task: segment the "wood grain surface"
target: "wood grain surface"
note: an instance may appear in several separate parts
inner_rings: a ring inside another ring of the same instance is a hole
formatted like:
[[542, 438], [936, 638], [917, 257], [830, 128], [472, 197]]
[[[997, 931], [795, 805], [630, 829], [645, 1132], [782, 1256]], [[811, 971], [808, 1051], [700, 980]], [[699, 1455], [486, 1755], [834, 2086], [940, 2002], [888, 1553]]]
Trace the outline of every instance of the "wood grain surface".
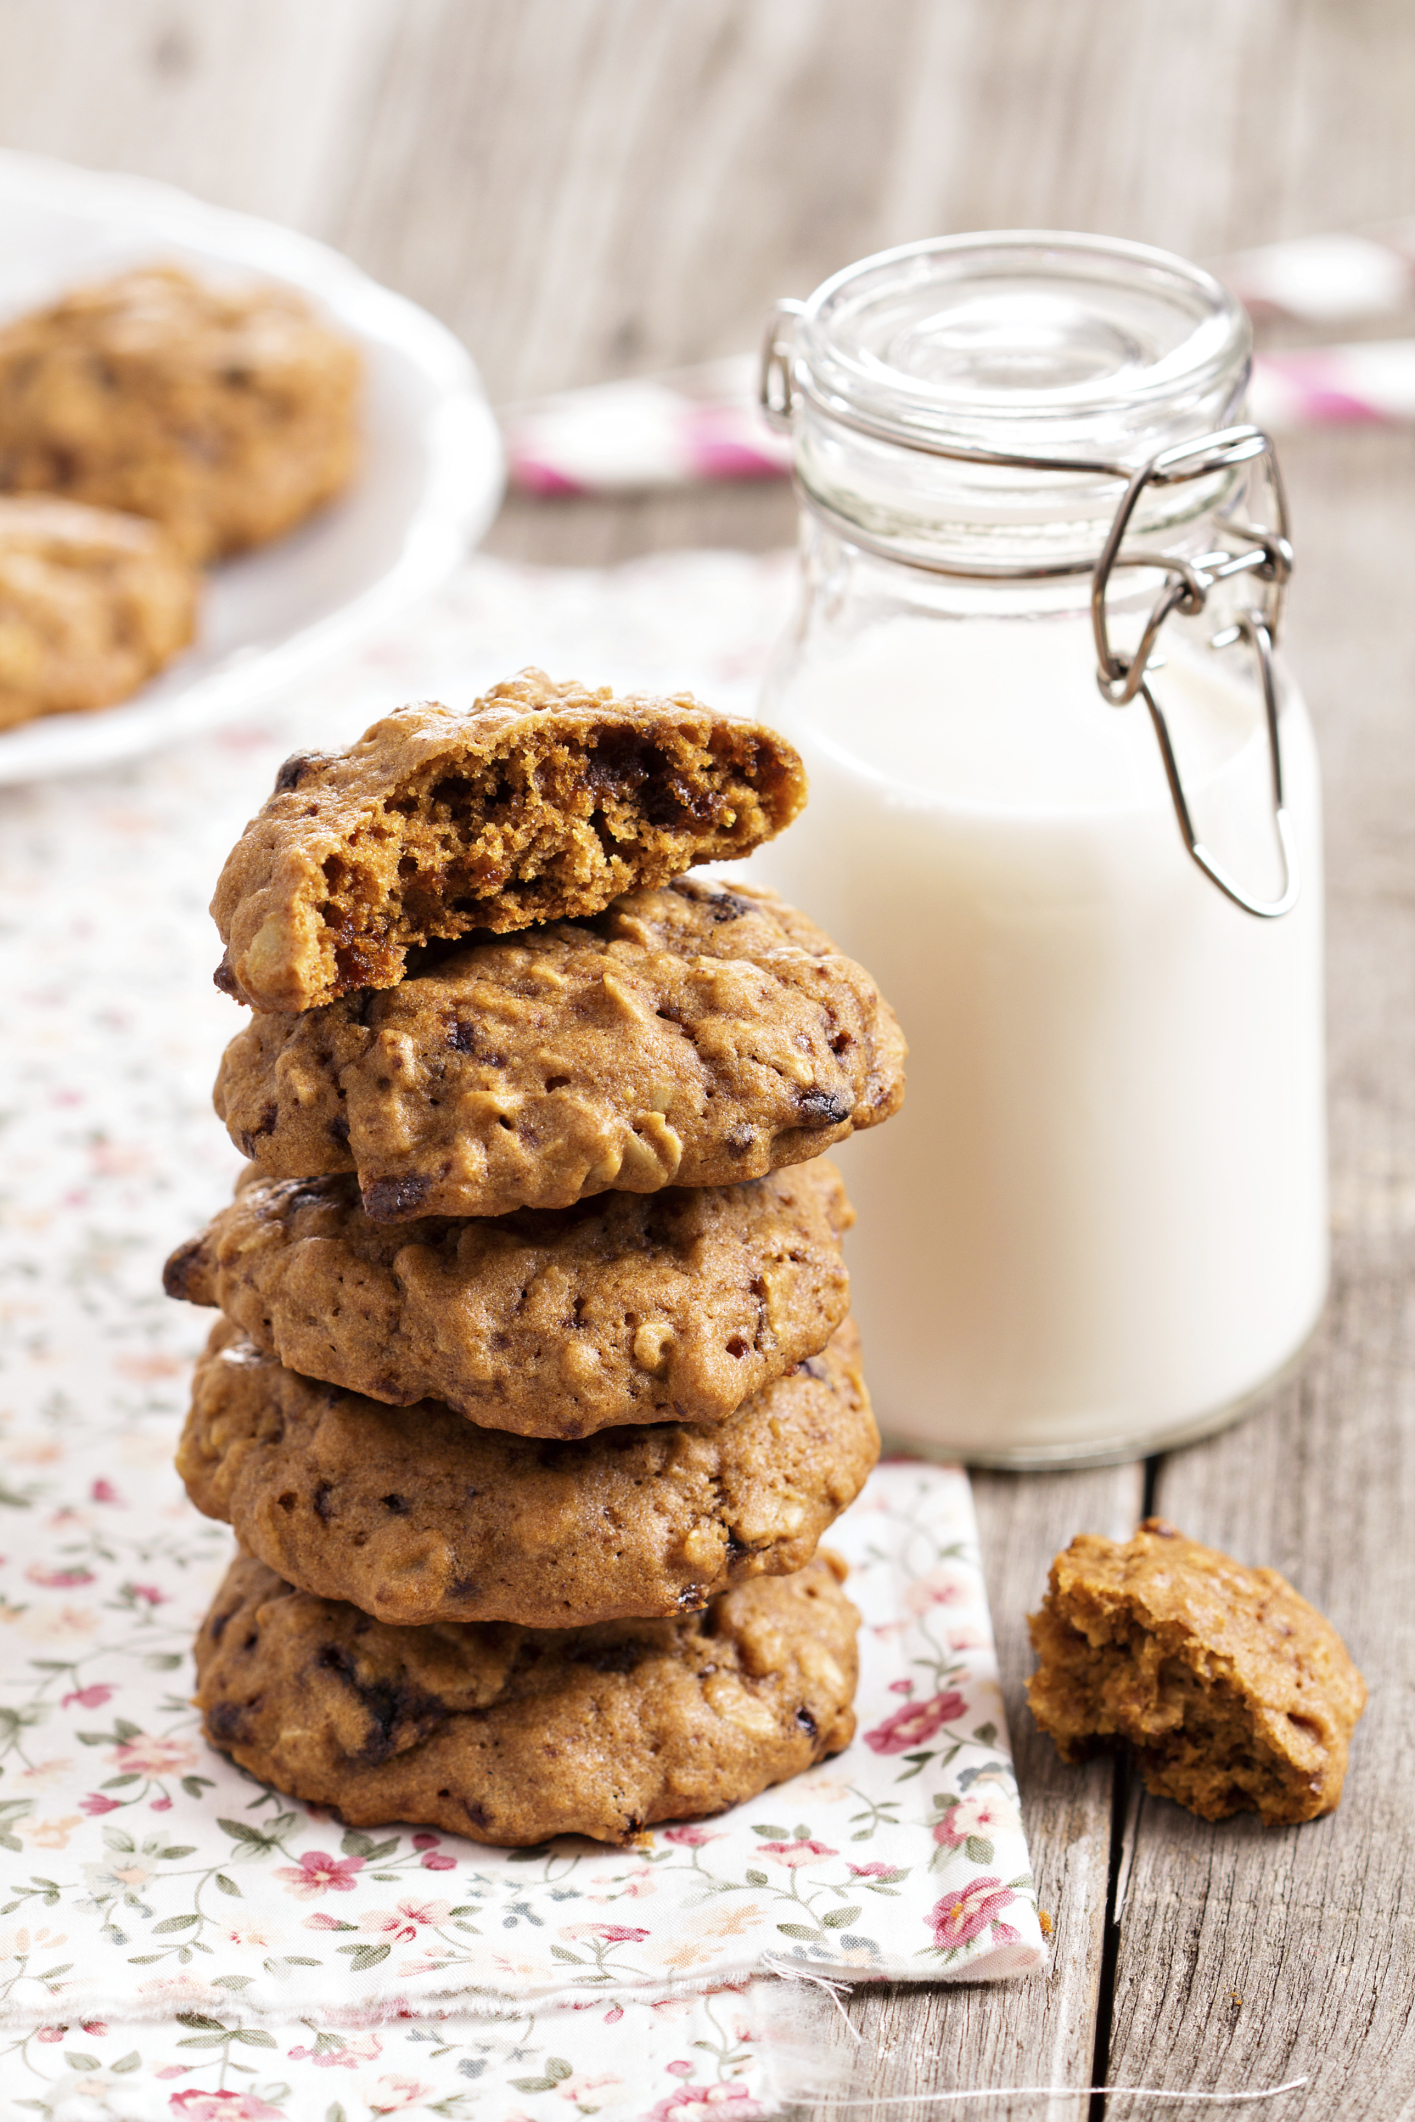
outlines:
[[[858, 1992], [849, 2007], [861, 2046], [821, 2001], [801, 2005], [845, 2076], [834, 2097], [881, 2100], [880, 2116], [1084, 2115], [1085, 2097], [941, 2106], [929, 2089], [1109, 2082], [1228, 2091], [1308, 2075], [1308, 2087], [1260, 2110], [1277, 2122], [1415, 2116], [1415, 1827], [1411, 1823], [1415, 1520], [1415, 750], [1415, 441], [1407, 434], [1349, 430], [1293, 438], [1285, 448], [1300, 552], [1289, 640], [1318, 722], [1328, 779], [1335, 1285], [1326, 1322], [1297, 1374], [1239, 1428], [1160, 1463], [1068, 1477], [978, 1477], [977, 1495], [1029, 1833], [1056, 1944], [1050, 1974], [1031, 1983]], [[321, 235], [447, 320], [471, 346], [498, 401], [705, 358], [753, 344], [769, 302], [884, 244], [972, 226], [1066, 226], [1136, 237], [1206, 257], [1292, 234], [1415, 217], [1415, 8], [1400, 0], [676, 0], [0, 0], [0, 143], [157, 176]], [[1160, 1508], [1195, 1535], [1287, 1572], [1343, 1629], [1374, 1690], [1340, 1813], [1299, 1831], [1202, 1825], [1173, 1807], [1118, 1790], [1110, 1765], [1064, 1771], [1022, 1708], [1026, 1611], [1040, 1595], [1050, 1554], [1079, 1528], [1125, 1532], [1139, 1513], [1147, 1474]], [[790, 495], [773, 486], [596, 502], [511, 502], [489, 541], [496, 550], [550, 563], [594, 563], [679, 544], [777, 545], [792, 535]], [[1115, 2098], [1118, 2116], [1173, 2111]]]

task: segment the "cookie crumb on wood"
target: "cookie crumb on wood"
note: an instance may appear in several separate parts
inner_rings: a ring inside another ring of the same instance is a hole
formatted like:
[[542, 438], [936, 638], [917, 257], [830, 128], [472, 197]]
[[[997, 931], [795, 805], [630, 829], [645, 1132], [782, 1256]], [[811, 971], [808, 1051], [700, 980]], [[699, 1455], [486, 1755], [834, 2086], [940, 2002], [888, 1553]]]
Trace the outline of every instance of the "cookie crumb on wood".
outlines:
[[1040, 1664], [1028, 1685], [1030, 1709], [1066, 1761], [1079, 1761], [1105, 1741], [1129, 1740], [1147, 1788], [1214, 1822], [1250, 1809], [1266, 1824], [1303, 1823], [1335, 1808], [1341, 1795], [1351, 1734], [1366, 1702], [1366, 1687], [1334, 1628], [1274, 1570], [1249, 1568], [1184, 1536], [1161, 1518], [1148, 1518], [1127, 1544], [1082, 1533], [1053, 1563], [1043, 1608], [1028, 1623]]

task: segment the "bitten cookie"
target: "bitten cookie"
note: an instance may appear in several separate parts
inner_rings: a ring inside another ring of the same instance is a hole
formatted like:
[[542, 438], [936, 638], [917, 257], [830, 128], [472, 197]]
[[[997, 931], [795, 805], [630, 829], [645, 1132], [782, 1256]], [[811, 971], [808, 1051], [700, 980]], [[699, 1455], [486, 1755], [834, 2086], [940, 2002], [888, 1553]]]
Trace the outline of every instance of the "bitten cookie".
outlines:
[[355, 348], [322, 325], [295, 291], [268, 283], [235, 291], [199, 282], [175, 267], [157, 265], [72, 292], [51, 307], [0, 329], [0, 490], [42, 491], [158, 520], [186, 558], [198, 564], [279, 536], [340, 491], [355, 468], [361, 360]]
[[298, 1013], [355, 989], [393, 987], [402, 976], [408, 948], [481, 930], [497, 933], [596, 914], [626, 891], [661, 885], [697, 863], [741, 858], [792, 820], [805, 801], [805, 775], [793, 747], [762, 724], [715, 714], [686, 694], [656, 700], [557, 683], [533, 668], [496, 687], [465, 711], [427, 702], [403, 708], [374, 724], [352, 748], [332, 755], [296, 754], [280, 768], [274, 793], [227, 858], [211, 907], [227, 951], [216, 984], [262, 1011]]
[[269, 1176], [288, 1179], [355, 1169], [366, 1214], [381, 1223], [432, 1215], [496, 1216], [521, 1207], [561, 1207], [610, 1188], [644, 1194], [668, 1185], [728, 1185], [812, 1158], [853, 1131], [888, 1119], [903, 1099], [904, 1038], [870, 977], [807, 919], [766, 891], [679, 879], [663, 889], [628, 894], [592, 921], [558, 924], [455, 950], [438, 965], [386, 992], [368, 991], [301, 1015], [258, 1016], [228, 1046], [214, 1099], [234, 1141]]
[[192, 1405], [176, 1462], [197, 1509], [232, 1524], [243, 1546], [292, 1584], [394, 1623], [509, 1620], [544, 1629], [696, 1610], [735, 1583], [804, 1568], [829, 1524], [857, 1495], [878, 1455], [878, 1438], [859, 1366], [858, 1335], [847, 1321], [826, 1349], [768, 1387], [719, 1427], [667, 1423], [554, 1446], [476, 1427], [432, 1401], [397, 1411], [283, 1369], [222, 1320], [197, 1366]]
[[127, 698], [192, 640], [200, 579], [158, 527], [138, 517], [41, 496], [0, 499], [0, 729], [44, 715], [97, 710]]
[[167, 1293], [224, 1310], [257, 1344], [291, 1369], [400, 1406], [431, 1397], [484, 1426], [540, 1437], [578, 1437], [614, 1425], [675, 1419], [716, 1423], [824, 1343], [846, 1314], [849, 1287], [839, 1241], [853, 1219], [838, 1173], [828, 1160], [820, 1159], [729, 1188], [671, 1188], [649, 1195], [605, 1193], [565, 1210], [524, 1210], [496, 1219], [425, 1218], [399, 1225], [375, 1224], [364, 1214], [352, 1176], [274, 1182], [249, 1167], [230, 1206], [167, 1262]]
[[1041, 1665], [1028, 1684], [1032, 1713], [1066, 1760], [1080, 1760], [1102, 1739], [1131, 1741], [1147, 1788], [1213, 1821], [1251, 1809], [1267, 1824], [1304, 1822], [1335, 1808], [1341, 1795], [1350, 1737], [1366, 1701], [1366, 1688], [1335, 1630], [1274, 1570], [1248, 1568], [1183, 1536], [1161, 1519], [1149, 1518], [1127, 1544], [1081, 1534], [1053, 1563], [1044, 1607], [1028, 1624]]
[[295, 1797], [335, 1808], [351, 1827], [402, 1821], [437, 1826], [483, 1843], [523, 1847], [569, 1832], [621, 1844], [655, 1822], [714, 1813], [810, 1767], [852, 1737], [858, 1614], [837, 1586], [844, 1566], [825, 1555], [791, 1578], [762, 1578], [728, 1592], [699, 1613], [670, 1620], [620, 1621], [582, 1630], [531, 1632], [507, 1623], [394, 1628], [344, 1604], [296, 1592], [260, 1563], [242, 1555], [224, 1580], [197, 1640], [198, 1696], [209, 1740], [258, 1777]]

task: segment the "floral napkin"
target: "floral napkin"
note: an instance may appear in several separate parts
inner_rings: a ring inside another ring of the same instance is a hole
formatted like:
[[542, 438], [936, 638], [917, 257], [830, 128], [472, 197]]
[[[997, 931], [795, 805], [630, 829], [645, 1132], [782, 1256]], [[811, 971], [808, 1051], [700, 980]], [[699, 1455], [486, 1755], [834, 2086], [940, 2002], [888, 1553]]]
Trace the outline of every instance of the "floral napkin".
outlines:
[[477, 560], [420, 619], [281, 714], [105, 777], [0, 795], [0, 927], [7, 1054], [0, 1093], [0, 1318], [0, 2050], [14, 2110], [87, 2118], [351, 2122], [396, 2110], [530, 2122], [579, 2113], [678, 2122], [770, 2114], [781, 2096], [780, 1973], [844, 1979], [975, 1979], [1035, 1969], [1043, 1954], [1003, 1720], [968, 1486], [959, 1470], [903, 1463], [883, 1467], [832, 1534], [863, 1617], [859, 1736], [842, 1756], [720, 1818], [657, 1830], [629, 1852], [576, 1841], [505, 1853], [401, 1825], [365, 1834], [265, 1789], [204, 1746], [191, 1704], [190, 1639], [230, 1555], [230, 1533], [192, 1511], [170, 1466], [190, 1368], [210, 1318], [160, 1295], [161, 1258], [226, 1196], [237, 1161], [209, 1107], [217, 1055], [239, 1020], [209, 983], [217, 948], [204, 904], [222, 856], [290, 748], [353, 736], [381, 707], [424, 691], [458, 699], [527, 660], [623, 682], [691, 684], [712, 698], [743, 703], [780, 619], [789, 576], [781, 563], [713, 554], [568, 577]]

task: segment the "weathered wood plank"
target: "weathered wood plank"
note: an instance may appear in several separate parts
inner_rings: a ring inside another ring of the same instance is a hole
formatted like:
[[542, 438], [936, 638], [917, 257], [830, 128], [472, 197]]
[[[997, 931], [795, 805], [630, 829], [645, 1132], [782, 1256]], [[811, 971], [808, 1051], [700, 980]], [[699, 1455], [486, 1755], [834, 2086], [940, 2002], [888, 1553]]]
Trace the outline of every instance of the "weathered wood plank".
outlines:
[[[1101, 1759], [1080, 1770], [1064, 1768], [1025, 1708], [1024, 1681], [1032, 1665], [1024, 1616], [1040, 1602], [1051, 1556], [1081, 1529], [1127, 1538], [1140, 1512], [1143, 1468], [1134, 1466], [1042, 1478], [977, 1473], [974, 1487], [1007, 1711], [1040, 1900], [1055, 1925], [1052, 1965], [1046, 1977], [1015, 1983], [859, 1989], [847, 2009], [861, 2040], [857, 2051], [838, 2014], [818, 2000], [801, 2003], [828, 2070], [839, 2072], [833, 2099], [973, 2086], [1090, 2083], [1104, 1935], [1111, 1836], [1112, 1767]], [[1075, 2122], [1084, 2109], [1072, 2100], [1028, 2103], [1027, 2113], [1042, 2122]], [[805, 2105], [824, 2122], [830, 2104]], [[917, 2104], [900, 2114], [946, 2113]]]
[[343, 206], [366, 127], [366, 110], [400, 11], [399, 0], [205, 0], [126, 0], [119, 6], [64, 0], [33, 7], [28, 0], [0, 0], [0, 144], [169, 180], [210, 199], [326, 235]]
[[1205, 255], [1284, 234], [1415, 212], [1415, 160], [1407, 151], [1407, 114], [1415, 97], [1415, 19], [1401, 0], [1365, 0], [1337, 9], [1320, 0], [1191, 0], [1182, 10], [1151, 0], [1118, 10], [1107, 1], [871, 0], [584, 0], [571, 9], [556, 0], [414, 0], [404, 10], [340, 238], [369, 267], [445, 316], [471, 344], [499, 398], [699, 359], [754, 343], [768, 305], [870, 250], [947, 229], [1013, 225], [1093, 227]]
[[1317, 437], [1289, 450], [1302, 566], [1295, 597], [1293, 658], [1313, 701], [1325, 753], [1330, 852], [1330, 1000], [1335, 1236], [1334, 1292], [1324, 1329], [1299, 1375], [1243, 1426], [1167, 1461], [1159, 1476], [1158, 1507], [1193, 1535], [1285, 1572], [1340, 1628], [1373, 1690], [1339, 1813], [1302, 1829], [1265, 1831], [1246, 1820], [1211, 1827], [1147, 1797], [1131, 1820], [1117, 1970], [1113, 2079], [1222, 2090], [1310, 2075], [1309, 2089], [1283, 2102], [1283, 2119], [1393, 2117], [1415, 2113], [1415, 1842], [1410, 1829], [1411, 1749], [1410, 1678], [1415, 1662], [1415, 1216], [1415, 760], [1409, 736], [1415, 705], [1415, 631], [1408, 593], [1415, 541], [1408, 505], [1415, 439], [1405, 436]]

